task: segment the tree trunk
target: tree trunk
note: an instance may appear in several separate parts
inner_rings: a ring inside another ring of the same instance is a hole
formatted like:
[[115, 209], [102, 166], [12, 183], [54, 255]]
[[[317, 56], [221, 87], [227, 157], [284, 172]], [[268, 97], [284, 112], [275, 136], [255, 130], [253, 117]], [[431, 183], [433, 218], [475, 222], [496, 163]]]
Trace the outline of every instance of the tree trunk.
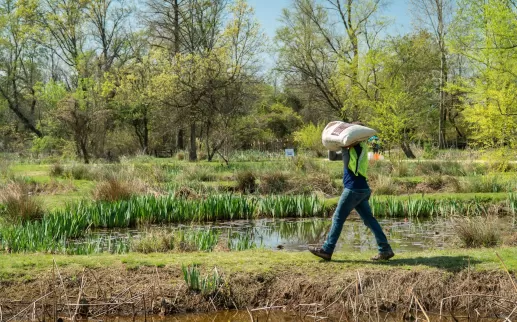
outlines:
[[445, 35], [443, 13], [443, 0], [436, 0], [437, 11], [438, 17], [438, 35], [440, 54], [440, 88], [439, 117], [439, 148], [442, 149], [446, 148], [446, 144], [445, 125], [447, 117], [447, 113], [445, 104], [445, 87], [447, 80], [447, 67], [445, 41]]
[[32, 123], [20, 110], [17, 106], [14, 106], [9, 102], [8, 106], [22, 122], [27, 129], [28, 129], [41, 139], [43, 136], [42, 132], [35, 127]]
[[179, 30], [180, 26], [179, 19], [179, 7], [178, 0], [174, 0], [173, 9], [174, 7], [174, 53], [175, 55], [179, 53], [180, 51], [180, 39]]
[[148, 122], [147, 113], [144, 114], [143, 123], [143, 146], [144, 152], [146, 155], [150, 155], [149, 146], [149, 135]]
[[80, 143], [81, 152], [83, 159], [83, 160], [85, 164], [89, 164], [89, 154], [86, 145], [85, 141]]
[[177, 133], [176, 142], [176, 146], [178, 150], [183, 150], [185, 149], [184, 134], [184, 129], [179, 129]]
[[412, 151], [409, 145], [405, 142], [404, 141], [401, 145], [401, 147], [407, 158], [411, 159], [415, 159], [416, 157]]
[[197, 161], [197, 155], [196, 136], [196, 125], [194, 121], [190, 126], [190, 138], [189, 157], [189, 161]]

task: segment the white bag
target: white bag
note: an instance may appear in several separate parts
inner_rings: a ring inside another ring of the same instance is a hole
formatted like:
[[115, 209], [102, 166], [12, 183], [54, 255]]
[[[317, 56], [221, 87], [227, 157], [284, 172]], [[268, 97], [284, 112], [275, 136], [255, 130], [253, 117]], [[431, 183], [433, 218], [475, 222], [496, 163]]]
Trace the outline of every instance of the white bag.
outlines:
[[347, 147], [368, 139], [376, 134], [377, 132], [370, 128], [360, 125], [347, 123], [338, 121], [334, 121], [329, 123], [325, 128], [322, 134], [322, 143], [329, 151], [340, 151], [342, 147]]

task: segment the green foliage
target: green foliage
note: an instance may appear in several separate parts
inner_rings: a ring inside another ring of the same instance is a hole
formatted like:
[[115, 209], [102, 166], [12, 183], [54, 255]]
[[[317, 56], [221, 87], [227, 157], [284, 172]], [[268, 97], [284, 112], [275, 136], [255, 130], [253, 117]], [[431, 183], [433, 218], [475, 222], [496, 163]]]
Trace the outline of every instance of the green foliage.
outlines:
[[298, 131], [294, 133], [294, 139], [298, 146], [303, 149], [309, 151], [313, 152], [319, 157], [326, 156], [327, 151], [322, 144], [322, 133], [325, 125], [321, 124], [316, 125], [309, 123], [302, 128]]
[[236, 238], [229, 233], [228, 240], [228, 248], [233, 251], [242, 251], [251, 249], [255, 249], [257, 246], [253, 238], [253, 235], [249, 233], [251, 232], [247, 232], [243, 234], [237, 233], [233, 234], [236, 235]]
[[50, 154], [57, 153], [55, 152], [61, 153], [63, 152], [63, 148], [65, 145], [65, 140], [55, 137], [50, 136], [46, 136], [41, 138], [35, 138], [32, 143], [31, 151], [35, 153]]
[[478, 147], [514, 147], [516, 143], [517, 115], [514, 102], [517, 97], [516, 76], [517, 62], [514, 58], [517, 49], [514, 45], [517, 23], [515, 16], [515, 7], [508, 5], [508, 1], [498, 0], [487, 2], [479, 0], [468, 1], [464, 0], [458, 2], [459, 11], [455, 18], [450, 38], [453, 52], [465, 57], [475, 70], [473, 75], [459, 77], [449, 84], [449, 91], [460, 99], [464, 120], [469, 130], [470, 137]]
[[436, 159], [436, 158], [438, 154], [438, 150], [429, 143], [425, 143], [424, 148], [423, 160], [424, 159]]
[[178, 249], [182, 251], [202, 251], [209, 252], [213, 251], [219, 240], [219, 233], [211, 228], [206, 230], [180, 230], [175, 233], [175, 237]]
[[291, 108], [286, 106], [281, 103], [277, 102], [269, 106], [265, 106], [259, 111], [260, 123], [266, 126], [266, 129], [272, 132], [275, 138], [280, 139], [286, 138], [290, 136], [293, 132], [302, 125], [302, 120], [300, 116], [294, 112]]
[[222, 283], [222, 279], [219, 275], [217, 268], [214, 268], [213, 272], [202, 278], [197, 264], [191, 264], [193, 265], [186, 266], [182, 265], [183, 276], [189, 290], [201, 293], [203, 295], [208, 296], [212, 294], [217, 291]]

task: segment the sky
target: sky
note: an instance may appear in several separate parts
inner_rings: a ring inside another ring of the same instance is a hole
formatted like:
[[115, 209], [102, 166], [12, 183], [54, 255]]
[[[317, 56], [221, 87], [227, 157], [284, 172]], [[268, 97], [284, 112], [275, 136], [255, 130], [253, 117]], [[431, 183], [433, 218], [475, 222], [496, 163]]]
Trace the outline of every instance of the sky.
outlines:
[[[275, 31], [280, 25], [279, 20], [283, 8], [288, 8], [293, 0], [248, 0], [249, 4], [254, 7], [256, 16], [260, 22], [264, 30], [271, 39], [275, 36]], [[406, 33], [411, 27], [411, 16], [408, 9], [408, 0], [391, 0], [384, 12], [384, 15], [392, 17], [394, 20], [394, 25], [390, 27], [389, 34]]]

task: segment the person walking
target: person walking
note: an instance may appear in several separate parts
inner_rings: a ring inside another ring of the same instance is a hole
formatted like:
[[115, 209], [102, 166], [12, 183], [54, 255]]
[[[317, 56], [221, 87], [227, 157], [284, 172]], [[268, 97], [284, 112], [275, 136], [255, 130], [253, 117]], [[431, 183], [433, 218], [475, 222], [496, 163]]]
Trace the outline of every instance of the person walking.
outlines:
[[333, 217], [332, 226], [325, 242], [322, 247], [309, 247], [309, 251], [316, 256], [329, 261], [331, 258], [342, 230], [344, 224], [351, 211], [355, 209], [358, 213], [366, 226], [373, 232], [378, 246], [378, 254], [371, 258], [373, 261], [388, 260], [394, 256], [394, 254], [382, 229], [379, 223], [373, 215], [369, 203], [371, 191], [367, 182], [368, 156], [368, 146], [367, 142], [362, 142], [353, 146], [342, 149], [341, 154], [333, 153], [329, 153], [330, 159], [342, 156], [344, 164], [344, 172], [343, 179], [344, 189]]

